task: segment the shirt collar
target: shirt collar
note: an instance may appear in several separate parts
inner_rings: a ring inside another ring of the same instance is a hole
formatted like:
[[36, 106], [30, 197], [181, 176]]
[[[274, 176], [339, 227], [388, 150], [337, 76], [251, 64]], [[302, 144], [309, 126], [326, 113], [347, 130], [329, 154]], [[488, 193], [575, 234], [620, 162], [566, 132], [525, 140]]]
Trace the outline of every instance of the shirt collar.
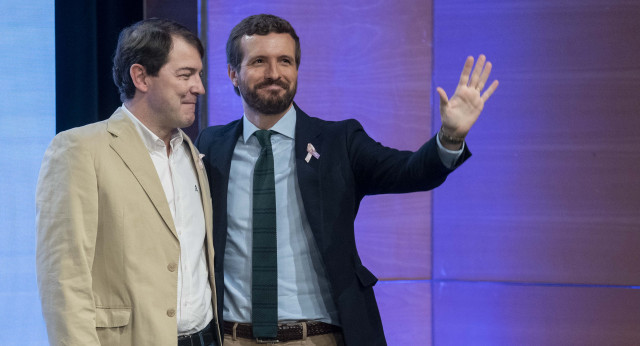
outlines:
[[[156, 151], [161, 149], [166, 150], [165, 144], [162, 139], [161, 139], [150, 130], [136, 117], [128, 110], [123, 103], [121, 107], [124, 112], [132, 121], [143, 142], [147, 148], [151, 152]], [[182, 132], [176, 129], [172, 134], [170, 144], [173, 149], [179, 145], [183, 143], [183, 137]]]
[[[273, 131], [290, 138], [295, 139], [296, 111], [293, 105], [275, 125], [268, 130]], [[246, 116], [243, 115], [243, 140], [245, 144], [254, 132], [260, 130], [256, 126], [249, 121]]]

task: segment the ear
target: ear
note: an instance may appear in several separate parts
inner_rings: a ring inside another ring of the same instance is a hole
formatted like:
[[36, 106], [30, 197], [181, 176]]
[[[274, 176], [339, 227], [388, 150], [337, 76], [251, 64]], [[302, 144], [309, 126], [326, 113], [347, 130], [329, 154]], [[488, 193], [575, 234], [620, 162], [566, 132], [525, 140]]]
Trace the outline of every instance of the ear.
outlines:
[[228, 64], [228, 75], [234, 86], [234, 87], [238, 87], [238, 74], [236, 70], [232, 68], [230, 64]]
[[149, 87], [147, 78], [146, 69], [142, 65], [138, 64], [131, 65], [129, 73], [135, 87], [142, 92], [147, 92]]

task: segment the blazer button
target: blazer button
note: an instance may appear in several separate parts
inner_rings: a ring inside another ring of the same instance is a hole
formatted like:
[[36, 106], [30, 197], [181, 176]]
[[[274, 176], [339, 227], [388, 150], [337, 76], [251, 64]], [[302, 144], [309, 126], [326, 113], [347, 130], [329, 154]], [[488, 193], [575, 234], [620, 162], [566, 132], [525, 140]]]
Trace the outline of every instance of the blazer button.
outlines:
[[170, 272], [174, 272], [177, 268], [177, 264], [175, 263], [170, 263], [167, 267], [167, 268]]
[[167, 311], [167, 316], [172, 317], [174, 317], [176, 312], [175, 309], [170, 309], [168, 310]]

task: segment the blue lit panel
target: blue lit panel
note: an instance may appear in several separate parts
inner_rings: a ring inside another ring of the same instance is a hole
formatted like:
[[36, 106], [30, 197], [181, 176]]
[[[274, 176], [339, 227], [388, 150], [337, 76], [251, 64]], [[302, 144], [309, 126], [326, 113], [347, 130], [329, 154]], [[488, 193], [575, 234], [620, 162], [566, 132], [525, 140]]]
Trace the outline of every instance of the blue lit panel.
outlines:
[[41, 161], [46, 147], [55, 134], [55, 61], [54, 38], [54, 1], [48, 0], [0, 2], [0, 71], [4, 81], [0, 84], [0, 134], [3, 144], [0, 154], [0, 221], [0, 305], [5, 313], [0, 316], [0, 345], [47, 345], [47, 339], [38, 296], [35, 273], [35, 187]]

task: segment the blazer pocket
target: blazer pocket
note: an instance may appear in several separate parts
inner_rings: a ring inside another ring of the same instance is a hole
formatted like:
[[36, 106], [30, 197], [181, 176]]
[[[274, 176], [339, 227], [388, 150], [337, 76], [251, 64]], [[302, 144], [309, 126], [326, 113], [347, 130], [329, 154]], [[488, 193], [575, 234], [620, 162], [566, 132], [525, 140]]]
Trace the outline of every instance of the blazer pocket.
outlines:
[[360, 282], [363, 287], [369, 287], [374, 285], [376, 284], [378, 280], [376, 276], [370, 272], [367, 268], [361, 265], [359, 265], [355, 267], [356, 274]]
[[96, 328], [104, 328], [121, 327], [125, 326], [129, 324], [131, 312], [131, 308], [118, 308], [100, 307], [96, 307]]

